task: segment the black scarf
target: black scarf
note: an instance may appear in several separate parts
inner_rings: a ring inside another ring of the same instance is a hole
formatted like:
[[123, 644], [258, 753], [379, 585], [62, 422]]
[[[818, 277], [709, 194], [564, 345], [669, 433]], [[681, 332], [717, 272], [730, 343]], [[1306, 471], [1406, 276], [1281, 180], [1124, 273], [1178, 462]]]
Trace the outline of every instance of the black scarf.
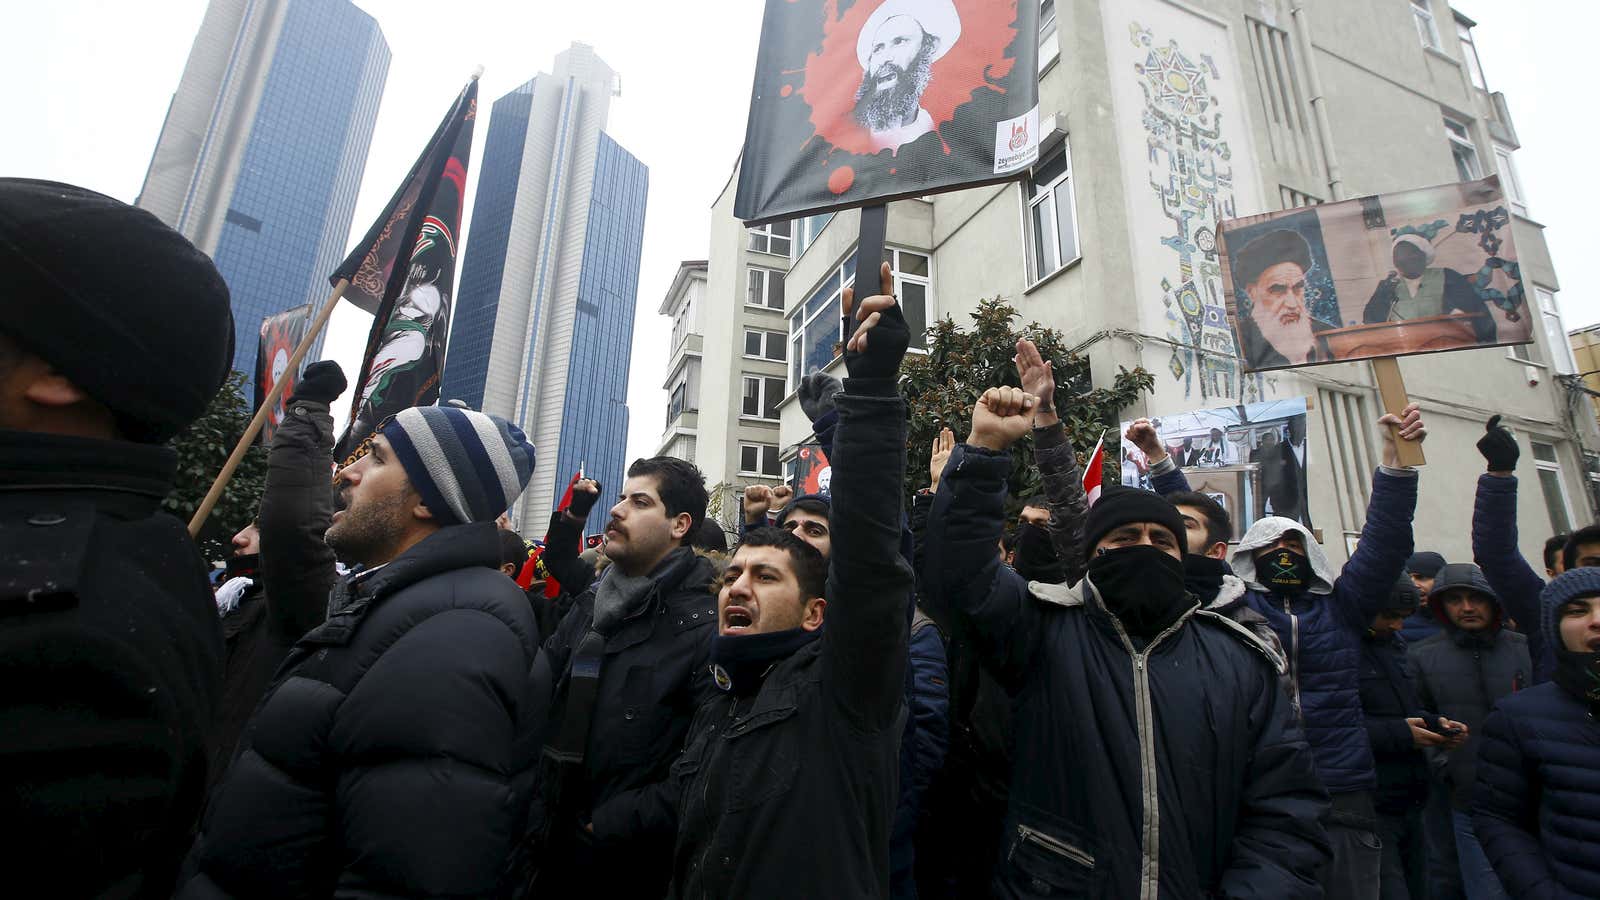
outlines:
[[1045, 583], [1059, 583], [1066, 580], [1066, 573], [1047, 529], [1031, 523], [1024, 523], [1018, 529], [1013, 568], [1027, 580]]
[[795, 629], [750, 635], [718, 635], [714, 637], [710, 655], [712, 676], [715, 684], [719, 689], [741, 697], [752, 696], [758, 691], [767, 672], [776, 664], [787, 658], [819, 637], [820, 630]]
[[260, 553], [246, 554], [229, 557], [225, 564], [224, 580], [240, 576], [255, 577], [260, 569]]
[[1107, 609], [1119, 620], [1130, 635], [1148, 640], [1160, 633], [1195, 604], [1185, 588], [1183, 563], [1162, 550], [1149, 545], [1134, 546], [1097, 551], [1088, 563], [1088, 575]]
[[1207, 606], [1216, 599], [1221, 590], [1225, 576], [1233, 573], [1227, 562], [1207, 556], [1192, 554], [1186, 554], [1183, 560], [1185, 588], [1198, 597], [1202, 606]]

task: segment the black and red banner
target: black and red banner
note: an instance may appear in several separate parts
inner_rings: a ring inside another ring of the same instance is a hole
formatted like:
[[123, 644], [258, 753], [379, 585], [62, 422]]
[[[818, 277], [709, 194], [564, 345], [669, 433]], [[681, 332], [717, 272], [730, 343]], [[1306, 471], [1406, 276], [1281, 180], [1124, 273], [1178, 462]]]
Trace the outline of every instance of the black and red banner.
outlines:
[[259, 438], [262, 446], [270, 446], [273, 434], [282, 417], [286, 400], [291, 396], [300, 374], [299, 370], [289, 370], [288, 363], [300, 341], [304, 338], [310, 326], [312, 309], [309, 304], [289, 309], [263, 319], [259, 331], [259, 341], [253, 381], [255, 394], [254, 408], [259, 409], [280, 379], [286, 384], [263, 424]]
[[444, 363], [462, 212], [477, 102], [477, 79], [467, 84], [384, 212], [349, 257], [331, 275], [329, 281], [350, 280], [344, 298], [374, 314], [352, 404], [349, 423], [334, 453], [343, 466], [359, 456], [378, 426], [400, 410], [436, 402]]
[[755, 223], [1016, 179], [1038, 159], [1038, 3], [1033, 0], [767, 0], [735, 205], [736, 217]]

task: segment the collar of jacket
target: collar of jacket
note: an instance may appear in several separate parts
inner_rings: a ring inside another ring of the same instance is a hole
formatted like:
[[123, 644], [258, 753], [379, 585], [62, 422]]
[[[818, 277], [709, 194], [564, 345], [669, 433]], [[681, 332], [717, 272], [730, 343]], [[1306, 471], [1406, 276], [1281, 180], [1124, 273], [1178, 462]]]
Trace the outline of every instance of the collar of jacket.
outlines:
[[[680, 548], [684, 552], [674, 551], [660, 564], [652, 575], [654, 582], [645, 601], [632, 613], [618, 624], [610, 635], [605, 636], [605, 652], [615, 653], [643, 642], [654, 632], [656, 615], [667, 612], [675, 595], [684, 590], [699, 586], [705, 588], [708, 595], [714, 569], [710, 561], [685, 548]], [[715, 603], [713, 598], [711, 616], [715, 627]], [[700, 611], [700, 605], [697, 601], [694, 612]]]
[[329, 603], [329, 615], [325, 623], [303, 637], [302, 642], [327, 645], [346, 645], [373, 603], [429, 577], [454, 570], [480, 567], [499, 568], [500, 548], [493, 521], [444, 527], [430, 535], [387, 564], [336, 582]]
[[1487, 650], [1493, 648], [1501, 631], [1501, 623], [1497, 616], [1488, 628], [1476, 630], [1466, 630], [1458, 628], [1446, 618], [1444, 625], [1445, 630], [1449, 633], [1453, 643], [1460, 648], [1471, 650]]
[[[1116, 630], [1110, 623], [1111, 616], [1103, 607], [1089, 579], [1085, 577], [1075, 585], [1029, 582], [1030, 593], [1039, 600], [1068, 608], [1083, 607], [1104, 620], [1107, 627]], [[1284, 663], [1274, 649], [1248, 628], [1211, 608], [1193, 607], [1178, 619], [1178, 624], [1184, 624], [1190, 618], [1203, 618], [1221, 625], [1262, 655], [1275, 671], [1283, 669]], [[1086, 594], [1094, 600], [1086, 599]]]
[[1233, 606], [1243, 603], [1247, 587], [1242, 579], [1232, 574], [1224, 574], [1222, 584], [1218, 592], [1211, 602], [1205, 605], [1205, 609], [1226, 615]]
[[177, 466], [177, 454], [167, 446], [0, 429], [0, 491], [61, 491], [103, 495], [95, 500], [124, 497], [131, 515], [148, 515], [172, 489]]

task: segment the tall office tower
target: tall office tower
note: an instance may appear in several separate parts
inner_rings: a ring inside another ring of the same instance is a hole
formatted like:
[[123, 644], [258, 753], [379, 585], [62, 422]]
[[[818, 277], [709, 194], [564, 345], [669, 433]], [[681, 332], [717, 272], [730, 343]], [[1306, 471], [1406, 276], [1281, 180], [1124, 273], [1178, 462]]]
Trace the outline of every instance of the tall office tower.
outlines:
[[230, 288], [236, 326], [235, 369], [251, 374], [258, 344], [253, 335], [264, 317], [307, 302], [319, 304], [329, 295], [328, 275], [345, 254], [355, 206], [390, 59], [390, 50], [375, 20], [347, 0], [211, 0], [173, 97], [137, 202], [212, 256]]
[[[513, 511], [514, 526], [539, 530], [580, 464], [610, 492], [621, 487], [628, 422], [626, 398], [649, 170], [604, 133], [610, 98], [615, 94], [616, 74], [587, 46], [576, 44], [558, 55], [551, 74], [542, 73], [494, 102], [464, 260], [441, 394], [517, 422], [537, 446], [539, 460], [530, 485]], [[610, 503], [599, 503], [590, 518], [589, 531], [601, 530]]]

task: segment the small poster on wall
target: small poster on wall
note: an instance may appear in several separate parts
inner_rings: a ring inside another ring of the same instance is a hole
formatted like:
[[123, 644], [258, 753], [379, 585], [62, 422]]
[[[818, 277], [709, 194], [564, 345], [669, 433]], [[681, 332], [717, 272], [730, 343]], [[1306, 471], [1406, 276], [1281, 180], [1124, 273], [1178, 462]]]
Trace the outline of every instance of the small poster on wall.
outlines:
[[1512, 220], [1496, 177], [1481, 180], [1350, 200], [1227, 221], [1221, 227], [1223, 267], [1229, 310], [1247, 371], [1531, 342], [1532, 326], [1512, 235]]

